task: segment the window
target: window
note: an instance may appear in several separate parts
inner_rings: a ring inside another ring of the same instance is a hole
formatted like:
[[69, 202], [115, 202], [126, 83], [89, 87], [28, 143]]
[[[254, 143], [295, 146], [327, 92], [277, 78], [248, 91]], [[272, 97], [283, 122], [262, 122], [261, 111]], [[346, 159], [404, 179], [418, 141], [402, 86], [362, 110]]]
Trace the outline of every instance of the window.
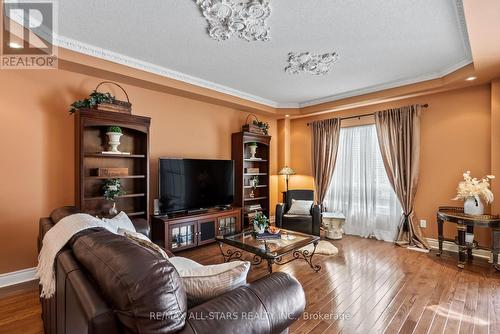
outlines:
[[383, 162], [378, 143], [375, 125], [368, 125], [356, 127], [342, 128], [340, 134], [339, 149], [334, 174], [326, 199], [327, 211], [339, 211], [344, 213], [346, 220], [344, 228], [345, 233], [369, 237], [373, 236], [380, 240], [391, 241], [395, 240], [402, 210], [398, 200], [389, 182]]

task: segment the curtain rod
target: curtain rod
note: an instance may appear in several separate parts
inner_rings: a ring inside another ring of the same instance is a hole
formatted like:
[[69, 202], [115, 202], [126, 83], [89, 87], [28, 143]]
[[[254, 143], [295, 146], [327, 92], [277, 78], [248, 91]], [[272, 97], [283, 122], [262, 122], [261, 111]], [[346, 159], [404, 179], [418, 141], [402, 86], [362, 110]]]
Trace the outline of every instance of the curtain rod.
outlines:
[[[375, 112], [371, 113], [370, 113], [359, 115], [344, 117], [340, 118], [341, 122], [343, 120], [353, 119], [357, 118], [360, 119], [362, 117], [366, 117], [375, 115]], [[424, 105], [419, 105], [423, 108], [427, 108], [430, 106], [427, 104], [422, 104]], [[307, 123], [307, 127], [308, 126], [312, 123]]]

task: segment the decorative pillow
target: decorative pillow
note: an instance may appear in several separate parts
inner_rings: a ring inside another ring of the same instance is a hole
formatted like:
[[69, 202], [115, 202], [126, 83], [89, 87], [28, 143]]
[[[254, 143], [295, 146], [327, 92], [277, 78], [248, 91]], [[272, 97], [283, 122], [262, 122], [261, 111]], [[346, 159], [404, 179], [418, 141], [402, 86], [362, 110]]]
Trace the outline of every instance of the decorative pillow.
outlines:
[[313, 201], [303, 200], [298, 200], [292, 199], [292, 204], [290, 208], [287, 213], [287, 214], [294, 215], [309, 215], [310, 213], [311, 208], [314, 202]]
[[151, 241], [149, 238], [142, 234], [137, 232], [133, 232], [121, 229], [119, 229], [117, 234], [120, 234], [131, 240], [144, 247], [154, 251], [160, 254], [164, 259], [168, 259], [169, 258], [166, 252], [160, 247]]
[[246, 284], [246, 278], [250, 267], [250, 263], [246, 261], [235, 261], [221, 264], [204, 266], [186, 258], [180, 257], [173, 257], [168, 260], [177, 270], [182, 280], [188, 299], [189, 308], [195, 306], [224, 293]]
[[115, 233], [118, 233], [118, 229], [128, 230], [129, 231], [136, 232], [136, 230], [132, 222], [125, 212], [122, 211], [114, 217], [110, 219], [106, 218], [101, 219], [111, 226]]

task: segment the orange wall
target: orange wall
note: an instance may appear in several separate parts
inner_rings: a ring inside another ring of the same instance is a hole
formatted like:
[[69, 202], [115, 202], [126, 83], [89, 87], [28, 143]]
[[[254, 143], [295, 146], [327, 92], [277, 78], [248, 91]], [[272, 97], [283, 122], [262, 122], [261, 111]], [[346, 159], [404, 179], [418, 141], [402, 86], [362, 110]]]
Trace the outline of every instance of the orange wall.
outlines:
[[[291, 121], [291, 167], [297, 171], [298, 175], [291, 177], [290, 188], [313, 188], [311, 160], [311, 141], [310, 128], [305, 124], [311, 120], [364, 114], [392, 107], [416, 103], [427, 103], [431, 106], [423, 110], [421, 129], [421, 152], [420, 175], [415, 207], [417, 218], [427, 220], [427, 228], [422, 231], [428, 237], [437, 238], [437, 227], [435, 221], [435, 213], [438, 206], [443, 205], [461, 206], [461, 202], [450, 200], [454, 197], [456, 187], [464, 171], [470, 170], [474, 176], [481, 177], [491, 172], [491, 137], [490, 133], [491, 121], [491, 95], [490, 84], [468, 88], [366, 107], [326, 114], [317, 117], [296, 119]], [[490, 246], [489, 230], [479, 229], [476, 233], [481, 244]], [[454, 237], [455, 231], [451, 225], [445, 228], [446, 237]], [[500, 197], [495, 201], [500, 202]]]
[[[492, 188], [495, 198], [500, 199], [500, 126], [500, 79], [496, 79], [491, 84], [491, 173], [497, 176], [497, 180], [492, 182]], [[500, 200], [493, 201], [492, 212], [500, 212]]]
[[[47, 215], [56, 207], [74, 204], [74, 118], [67, 113], [68, 107], [74, 100], [86, 96], [103, 79], [73, 72], [58, 70], [20, 70], [16, 71], [2, 70], [0, 76], [0, 173], [1, 177], [0, 212], [2, 232], [0, 236], [0, 274], [36, 266], [36, 239], [38, 231], [38, 219]], [[233, 109], [130, 85], [123, 85], [131, 99], [134, 114], [152, 117], [151, 138], [151, 199], [157, 196], [157, 160], [159, 156], [227, 159], [231, 157], [231, 133], [239, 131], [246, 118], [246, 113]], [[277, 121], [263, 116], [258, 117], [270, 123], [272, 136], [271, 179], [271, 208], [275, 207], [277, 199]], [[110, 91], [120, 98], [120, 92], [110, 87]]]

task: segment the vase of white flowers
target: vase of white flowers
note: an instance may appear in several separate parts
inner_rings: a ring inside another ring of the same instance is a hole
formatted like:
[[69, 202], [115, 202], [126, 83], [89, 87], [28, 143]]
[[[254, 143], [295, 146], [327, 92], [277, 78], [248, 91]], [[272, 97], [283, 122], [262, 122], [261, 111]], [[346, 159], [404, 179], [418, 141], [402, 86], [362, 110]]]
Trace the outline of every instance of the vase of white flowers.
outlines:
[[453, 200], [464, 200], [464, 213], [471, 215], [482, 215], [484, 212], [484, 205], [482, 201], [483, 199], [487, 204], [492, 203], [494, 196], [490, 189], [490, 181], [495, 178], [493, 175], [488, 175], [480, 180], [470, 177], [470, 171], [468, 171], [463, 174], [464, 181], [460, 182], [457, 189], [457, 195]]
[[262, 212], [258, 212], [255, 216], [253, 222], [254, 232], [258, 233], [256, 234], [261, 234], [265, 232], [269, 225], [269, 220]]

